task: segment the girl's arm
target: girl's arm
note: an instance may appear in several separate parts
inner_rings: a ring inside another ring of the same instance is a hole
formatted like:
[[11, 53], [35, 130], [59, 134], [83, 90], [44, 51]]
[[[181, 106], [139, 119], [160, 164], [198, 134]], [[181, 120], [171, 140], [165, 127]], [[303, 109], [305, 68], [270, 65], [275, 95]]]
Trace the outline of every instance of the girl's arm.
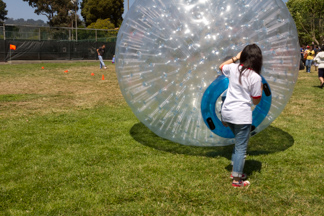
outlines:
[[235, 57], [233, 57], [230, 59], [224, 62], [220, 65], [219, 69], [222, 71], [222, 67], [225, 65], [232, 64], [230, 63], [235, 63], [236, 61], [240, 59], [241, 53], [240, 51]]
[[261, 85], [261, 97], [257, 98], [252, 98], [252, 101], [254, 105], [258, 105], [260, 102], [262, 98], [263, 86], [262, 82]]

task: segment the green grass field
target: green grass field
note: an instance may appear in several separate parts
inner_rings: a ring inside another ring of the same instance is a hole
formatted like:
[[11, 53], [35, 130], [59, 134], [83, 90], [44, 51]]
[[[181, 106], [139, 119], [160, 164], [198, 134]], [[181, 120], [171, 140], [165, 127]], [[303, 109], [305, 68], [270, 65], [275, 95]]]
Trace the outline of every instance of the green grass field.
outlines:
[[[230, 178], [230, 159], [232, 146], [207, 148], [184, 146], [159, 138], [138, 121], [124, 100], [120, 92], [113, 65], [106, 70], [98, 70], [98, 63], [67, 63], [55, 64], [0, 65], [0, 215], [323, 215], [324, 197], [324, 89], [318, 88], [319, 83], [315, 70], [310, 75], [301, 70], [293, 95], [285, 109], [277, 119], [266, 129], [250, 140], [245, 170], [252, 185], [247, 188], [232, 188]], [[104, 74], [105, 80], [101, 79]]]

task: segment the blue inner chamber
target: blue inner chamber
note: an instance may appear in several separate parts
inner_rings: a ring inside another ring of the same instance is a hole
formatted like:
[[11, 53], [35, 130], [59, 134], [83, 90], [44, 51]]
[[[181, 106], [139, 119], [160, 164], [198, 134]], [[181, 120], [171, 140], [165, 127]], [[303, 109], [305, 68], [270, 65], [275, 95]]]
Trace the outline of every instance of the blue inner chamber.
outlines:
[[[217, 135], [221, 137], [228, 138], [234, 138], [234, 134], [232, 132], [229, 127], [225, 127], [217, 116], [215, 111], [216, 107], [216, 102], [221, 95], [227, 90], [229, 82], [228, 78], [223, 75], [216, 78], [206, 90], [202, 98], [201, 107], [201, 112], [205, 123], [210, 130]], [[263, 87], [262, 98], [259, 104], [255, 108], [252, 113], [252, 126], [251, 131], [255, 130], [262, 122], [265, 118], [270, 110], [272, 98], [270, 87], [265, 79], [261, 75], [262, 79]], [[222, 98], [223, 102], [225, 98], [223, 94]], [[255, 133], [252, 133], [253, 136]]]

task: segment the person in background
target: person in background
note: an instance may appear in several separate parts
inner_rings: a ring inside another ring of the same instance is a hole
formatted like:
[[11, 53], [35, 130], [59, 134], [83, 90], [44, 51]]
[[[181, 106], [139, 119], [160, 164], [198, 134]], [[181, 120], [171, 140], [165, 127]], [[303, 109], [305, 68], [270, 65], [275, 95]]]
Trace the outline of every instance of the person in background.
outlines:
[[113, 65], [115, 62], [115, 55], [113, 55], [112, 62]]
[[321, 49], [320, 49], [318, 45], [316, 45], [314, 49], [315, 55], [316, 56]]
[[[315, 54], [314, 56], [316, 56], [320, 50], [319, 47], [320, 46], [315, 46], [314, 50]], [[315, 71], [317, 71], [318, 65], [318, 63], [314, 61], [315, 62], [313, 62], [315, 67]]]
[[[239, 53], [234, 57], [222, 63], [219, 68], [222, 72], [229, 80], [229, 84], [226, 98], [223, 104], [221, 113], [223, 126], [230, 128], [235, 137], [235, 146], [232, 155], [232, 161], [233, 169], [230, 177], [233, 179], [232, 184], [233, 187], [243, 187], [251, 185], [249, 181], [244, 181], [247, 176], [243, 172], [245, 161], [247, 147], [250, 135], [252, 120], [252, 112], [251, 108], [252, 102], [255, 106], [261, 101], [262, 93], [262, 79], [260, 75], [263, 62], [263, 59], [261, 49], [255, 44], [250, 44], [245, 47], [242, 52]], [[234, 63], [239, 60], [241, 61], [238, 65]]]
[[103, 56], [105, 52], [105, 45], [103, 45], [97, 49], [98, 57], [98, 58], [100, 62], [100, 69], [105, 68], [103, 69], [107, 69], [107, 68], [104, 63], [103, 60]]
[[301, 59], [303, 63], [304, 64], [305, 64], [304, 55], [305, 49], [305, 45], [301, 45], [303, 46], [300, 48]]
[[305, 62], [306, 67], [306, 71], [308, 74], [309, 72], [310, 74], [311, 68], [315, 54], [315, 53], [312, 46], [307, 46], [307, 48], [305, 52], [306, 55], [307, 53], [306, 64]]
[[318, 77], [320, 81], [320, 88], [323, 88], [324, 84], [324, 46], [322, 46], [321, 49], [320, 53], [319, 51], [318, 53], [314, 59], [315, 62], [318, 63]]

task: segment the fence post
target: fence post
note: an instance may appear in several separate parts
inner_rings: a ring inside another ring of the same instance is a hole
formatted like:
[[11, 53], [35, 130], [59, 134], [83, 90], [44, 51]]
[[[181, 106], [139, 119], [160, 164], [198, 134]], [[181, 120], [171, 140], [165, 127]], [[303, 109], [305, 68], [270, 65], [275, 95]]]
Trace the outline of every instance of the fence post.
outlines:
[[5, 28], [5, 24], [3, 22], [3, 30], [4, 40], [6, 40], [6, 35]]
[[75, 12], [76, 19], [75, 23], [76, 21], [76, 28], [75, 26], [76, 32], [76, 41], [78, 41], [78, 35], [77, 30], [78, 32], [77, 19], [77, 14]]
[[41, 29], [39, 27], [39, 41], [41, 41]]
[[4, 50], [4, 62], [6, 62], [6, 42], [7, 41], [3, 40]]
[[71, 45], [72, 41], [67, 42], [69, 43], [69, 60], [71, 60]]
[[[41, 53], [40, 53], [41, 52], [41, 48], [38, 49], [38, 60], [41, 60]], [[39, 44], [39, 47], [41, 47], [41, 45]], [[40, 43], [40, 42], [39, 42]]]
[[5, 29], [5, 25], [3, 22], [3, 28], [4, 42], [4, 62], [6, 62], [6, 34]]

